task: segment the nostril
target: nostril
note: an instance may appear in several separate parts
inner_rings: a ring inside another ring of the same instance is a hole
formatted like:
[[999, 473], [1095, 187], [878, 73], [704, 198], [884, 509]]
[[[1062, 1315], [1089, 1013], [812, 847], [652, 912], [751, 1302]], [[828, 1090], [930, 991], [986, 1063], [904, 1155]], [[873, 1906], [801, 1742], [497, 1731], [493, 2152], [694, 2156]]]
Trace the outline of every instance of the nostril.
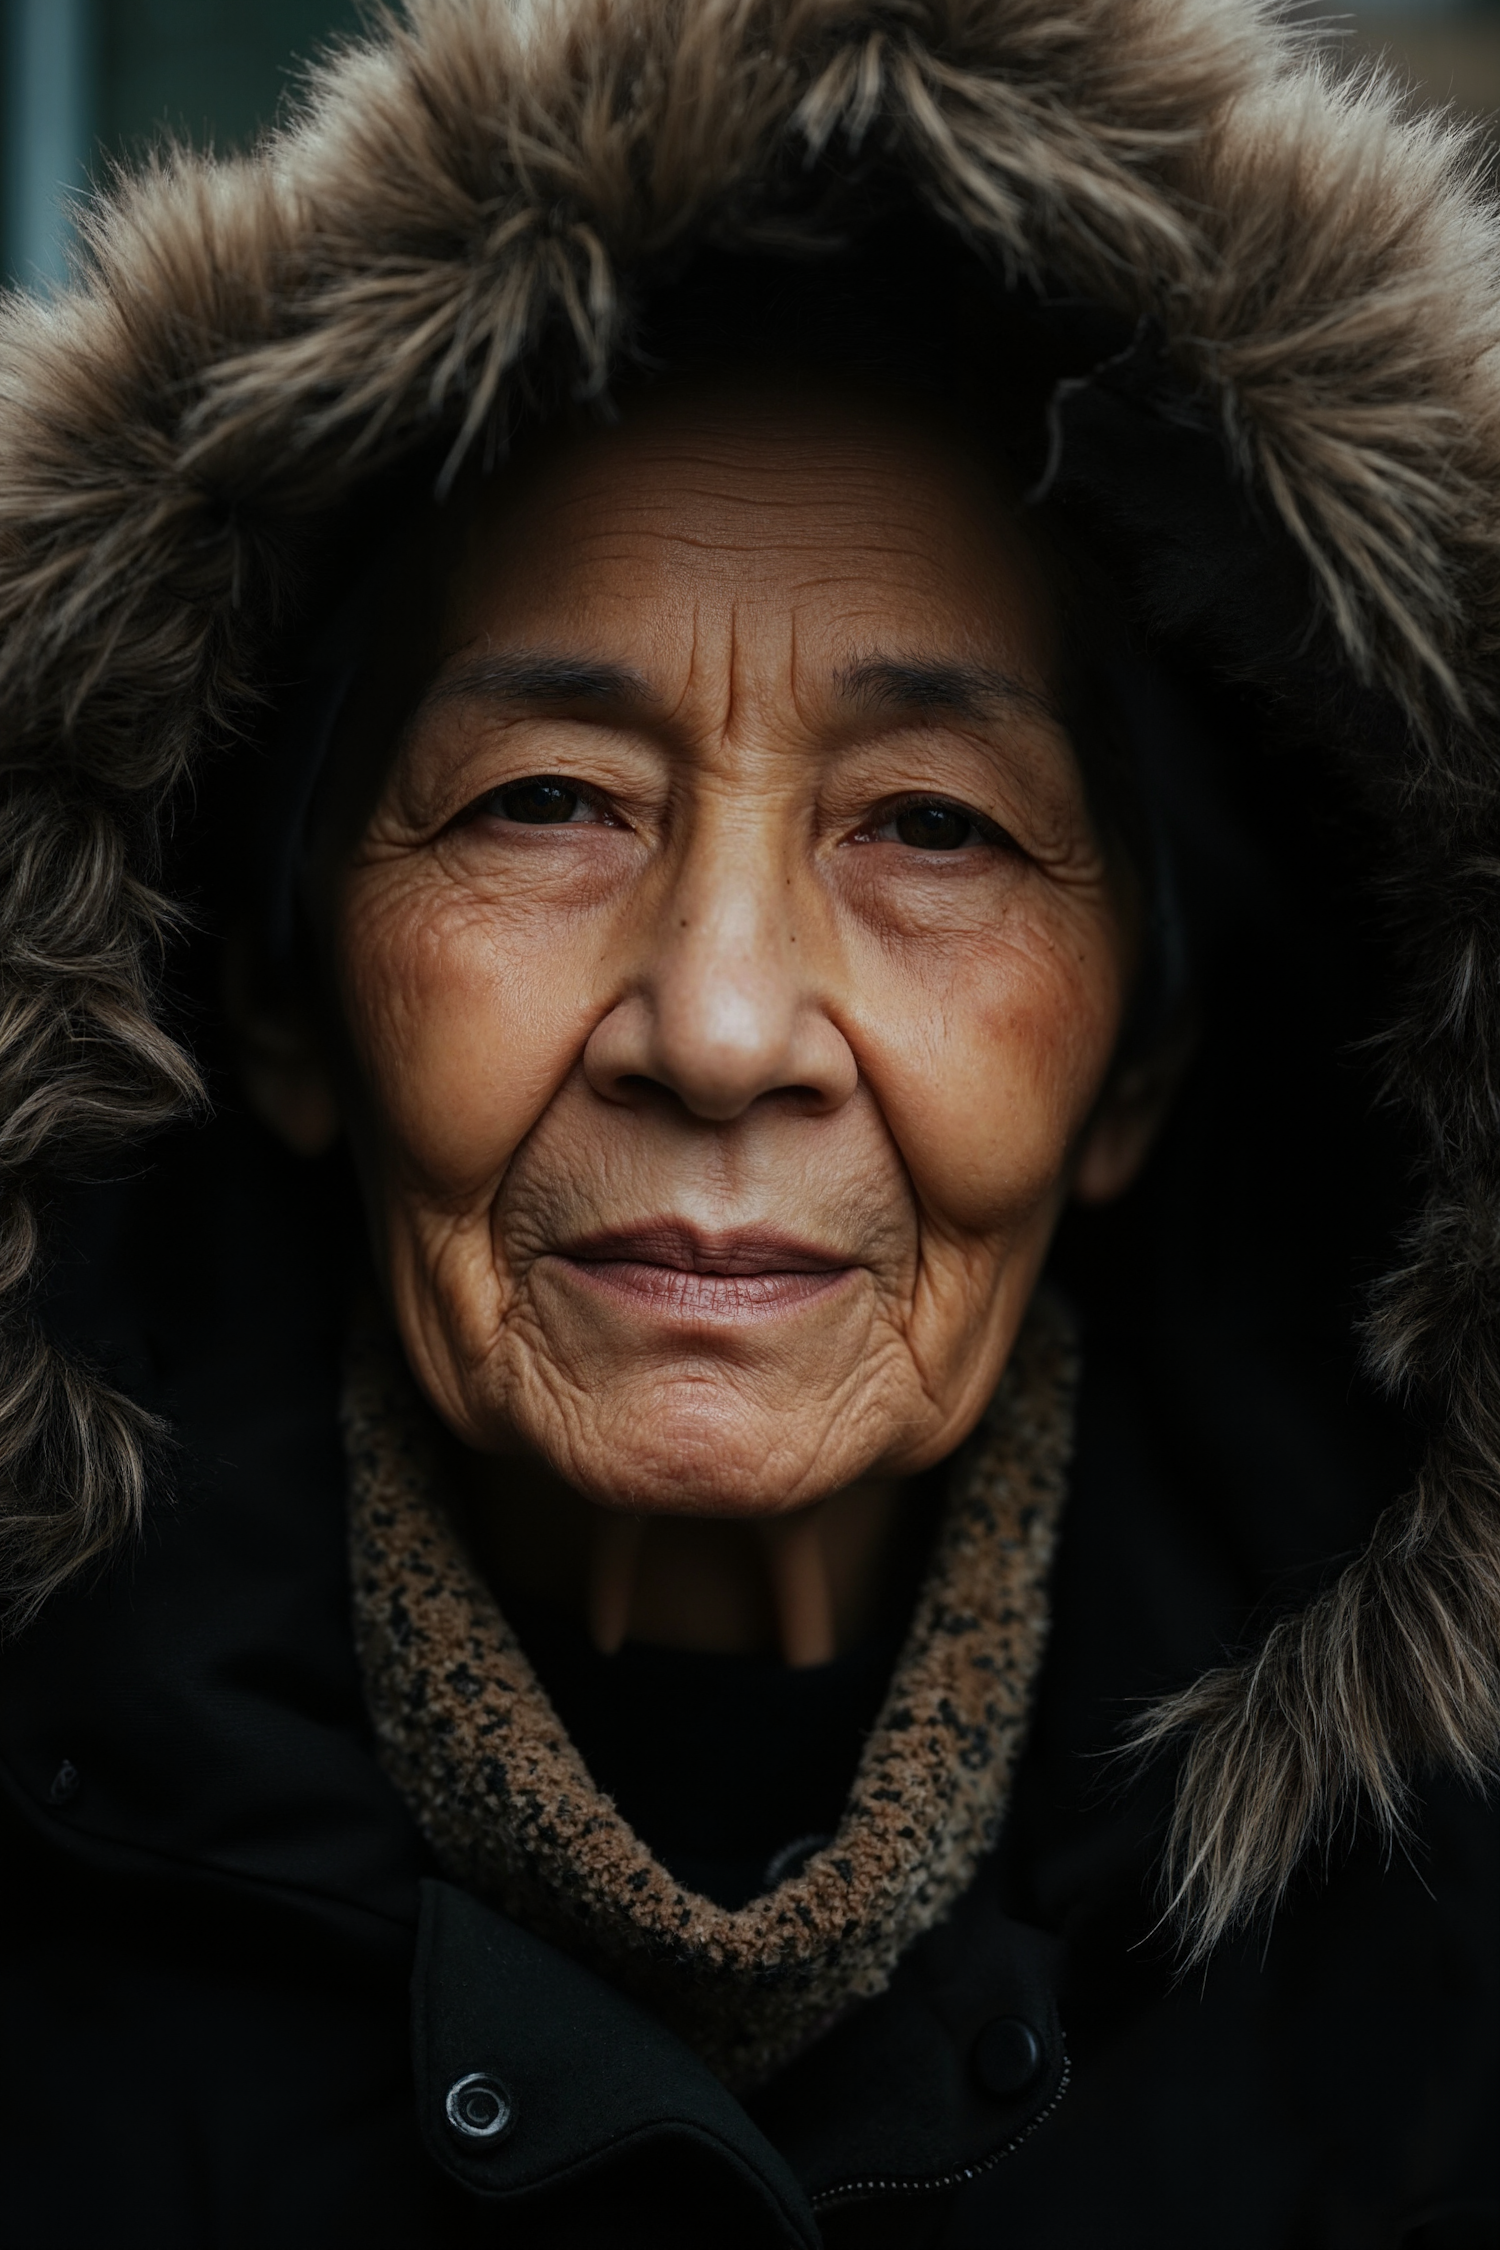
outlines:
[[589, 1037], [582, 1060], [589, 1083], [604, 1099], [632, 1109], [665, 1100], [706, 1121], [727, 1122], [771, 1099], [792, 1115], [823, 1115], [852, 1094], [858, 1076], [850, 1050], [834, 1024], [815, 1007], [757, 1005], [753, 994], [725, 982], [715, 983], [709, 1007], [687, 1005], [704, 994], [678, 990], [669, 978], [662, 989], [628, 995], [602, 1018]]
[[613, 1083], [613, 1089], [618, 1096], [639, 1101], [664, 1099], [676, 1102], [679, 1098], [670, 1086], [648, 1074], [635, 1072], [618, 1074]]

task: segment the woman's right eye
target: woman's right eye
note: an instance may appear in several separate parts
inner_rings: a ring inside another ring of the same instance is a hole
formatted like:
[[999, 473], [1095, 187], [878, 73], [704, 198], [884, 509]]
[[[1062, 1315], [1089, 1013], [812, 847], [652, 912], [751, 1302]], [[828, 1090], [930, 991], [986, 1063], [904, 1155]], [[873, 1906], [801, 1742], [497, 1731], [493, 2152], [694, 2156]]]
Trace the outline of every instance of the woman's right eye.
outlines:
[[601, 817], [600, 809], [574, 784], [559, 776], [532, 776], [489, 793], [474, 809], [509, 822], [533, 826], [573, 824], [598, 821]]

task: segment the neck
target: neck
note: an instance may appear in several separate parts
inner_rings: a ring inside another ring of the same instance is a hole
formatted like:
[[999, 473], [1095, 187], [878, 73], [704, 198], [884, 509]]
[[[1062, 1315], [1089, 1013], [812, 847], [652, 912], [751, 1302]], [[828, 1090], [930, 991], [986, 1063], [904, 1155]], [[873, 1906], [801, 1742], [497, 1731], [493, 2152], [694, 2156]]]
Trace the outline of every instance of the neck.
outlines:
[[461, 1480], [463, 1527], [476, 1559], [503, 1605], [507, 1591], [571, 1610], [603, 1653], [613, 1653], [628, 1639], [701, 1652], [748, 1653], [777, 1650], [792, 1667], [821, 1664], [857, 1642], [873, 1627], [908, 1546], [912, 1517], [896, 1480], [862, 1480], [803, 1510], [749, 1520], [640, 1515], [592, 1504], [537, 1462], [464, 1455]]

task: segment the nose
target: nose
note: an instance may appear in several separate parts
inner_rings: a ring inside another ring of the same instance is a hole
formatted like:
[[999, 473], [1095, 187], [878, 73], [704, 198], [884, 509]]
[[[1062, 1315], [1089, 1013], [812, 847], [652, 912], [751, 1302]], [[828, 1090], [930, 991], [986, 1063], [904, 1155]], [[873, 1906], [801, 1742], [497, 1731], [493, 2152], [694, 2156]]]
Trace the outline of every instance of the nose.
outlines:
[[597, 1024], [584, 1049], [584, 1073], [596, 1094], [627, 1104], [653, 1088], [668, 1091], [695, 1117], [731, 1122], [767, 1095], [796, 1096], [811, 1114], [830, 1113], [853, 1095], [858, 1074], [854, 1056], [819, 987], [819, 946], [814, 941], [815, 913], [796, 928], [788, 881], [776, 859], [741, 839], [738, 849], [728, 839], [722, 850], [694, 854], [644, 935], [641, 964], [621, 998]]

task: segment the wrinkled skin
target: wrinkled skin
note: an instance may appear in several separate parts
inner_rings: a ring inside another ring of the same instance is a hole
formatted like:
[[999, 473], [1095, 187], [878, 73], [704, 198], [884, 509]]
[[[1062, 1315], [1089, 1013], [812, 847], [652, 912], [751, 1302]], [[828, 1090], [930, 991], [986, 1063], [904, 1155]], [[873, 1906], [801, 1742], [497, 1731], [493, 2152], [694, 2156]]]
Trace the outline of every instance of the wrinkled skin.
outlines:
[[1100, 836], [1055, 700], [1056, 637], [1045, 577], [991, 471], [959, 442], [879, 399], [703, 386], [661, 391], [618, 423], [559, 440], [476, 511], [443, 608], [434, 670], [353, 844], [325, 850], [316, 889], [339, 1034], [338, 1103], [354, 1144], [392, 1304], [414, 1373], [452, 1432], [478, 1453], [536, 1458], [603, 1507], [739, 1518], [776, 1515], [868, 1479], [898, 1479], [945, 1455], [971, 1429], [1002, 1372], [1066, 1196], [1114, 1194], [1138, 1165], [1153, 1121], [1141, 1104], [1106, 1091], [1133, 959], [1130, 884]]

